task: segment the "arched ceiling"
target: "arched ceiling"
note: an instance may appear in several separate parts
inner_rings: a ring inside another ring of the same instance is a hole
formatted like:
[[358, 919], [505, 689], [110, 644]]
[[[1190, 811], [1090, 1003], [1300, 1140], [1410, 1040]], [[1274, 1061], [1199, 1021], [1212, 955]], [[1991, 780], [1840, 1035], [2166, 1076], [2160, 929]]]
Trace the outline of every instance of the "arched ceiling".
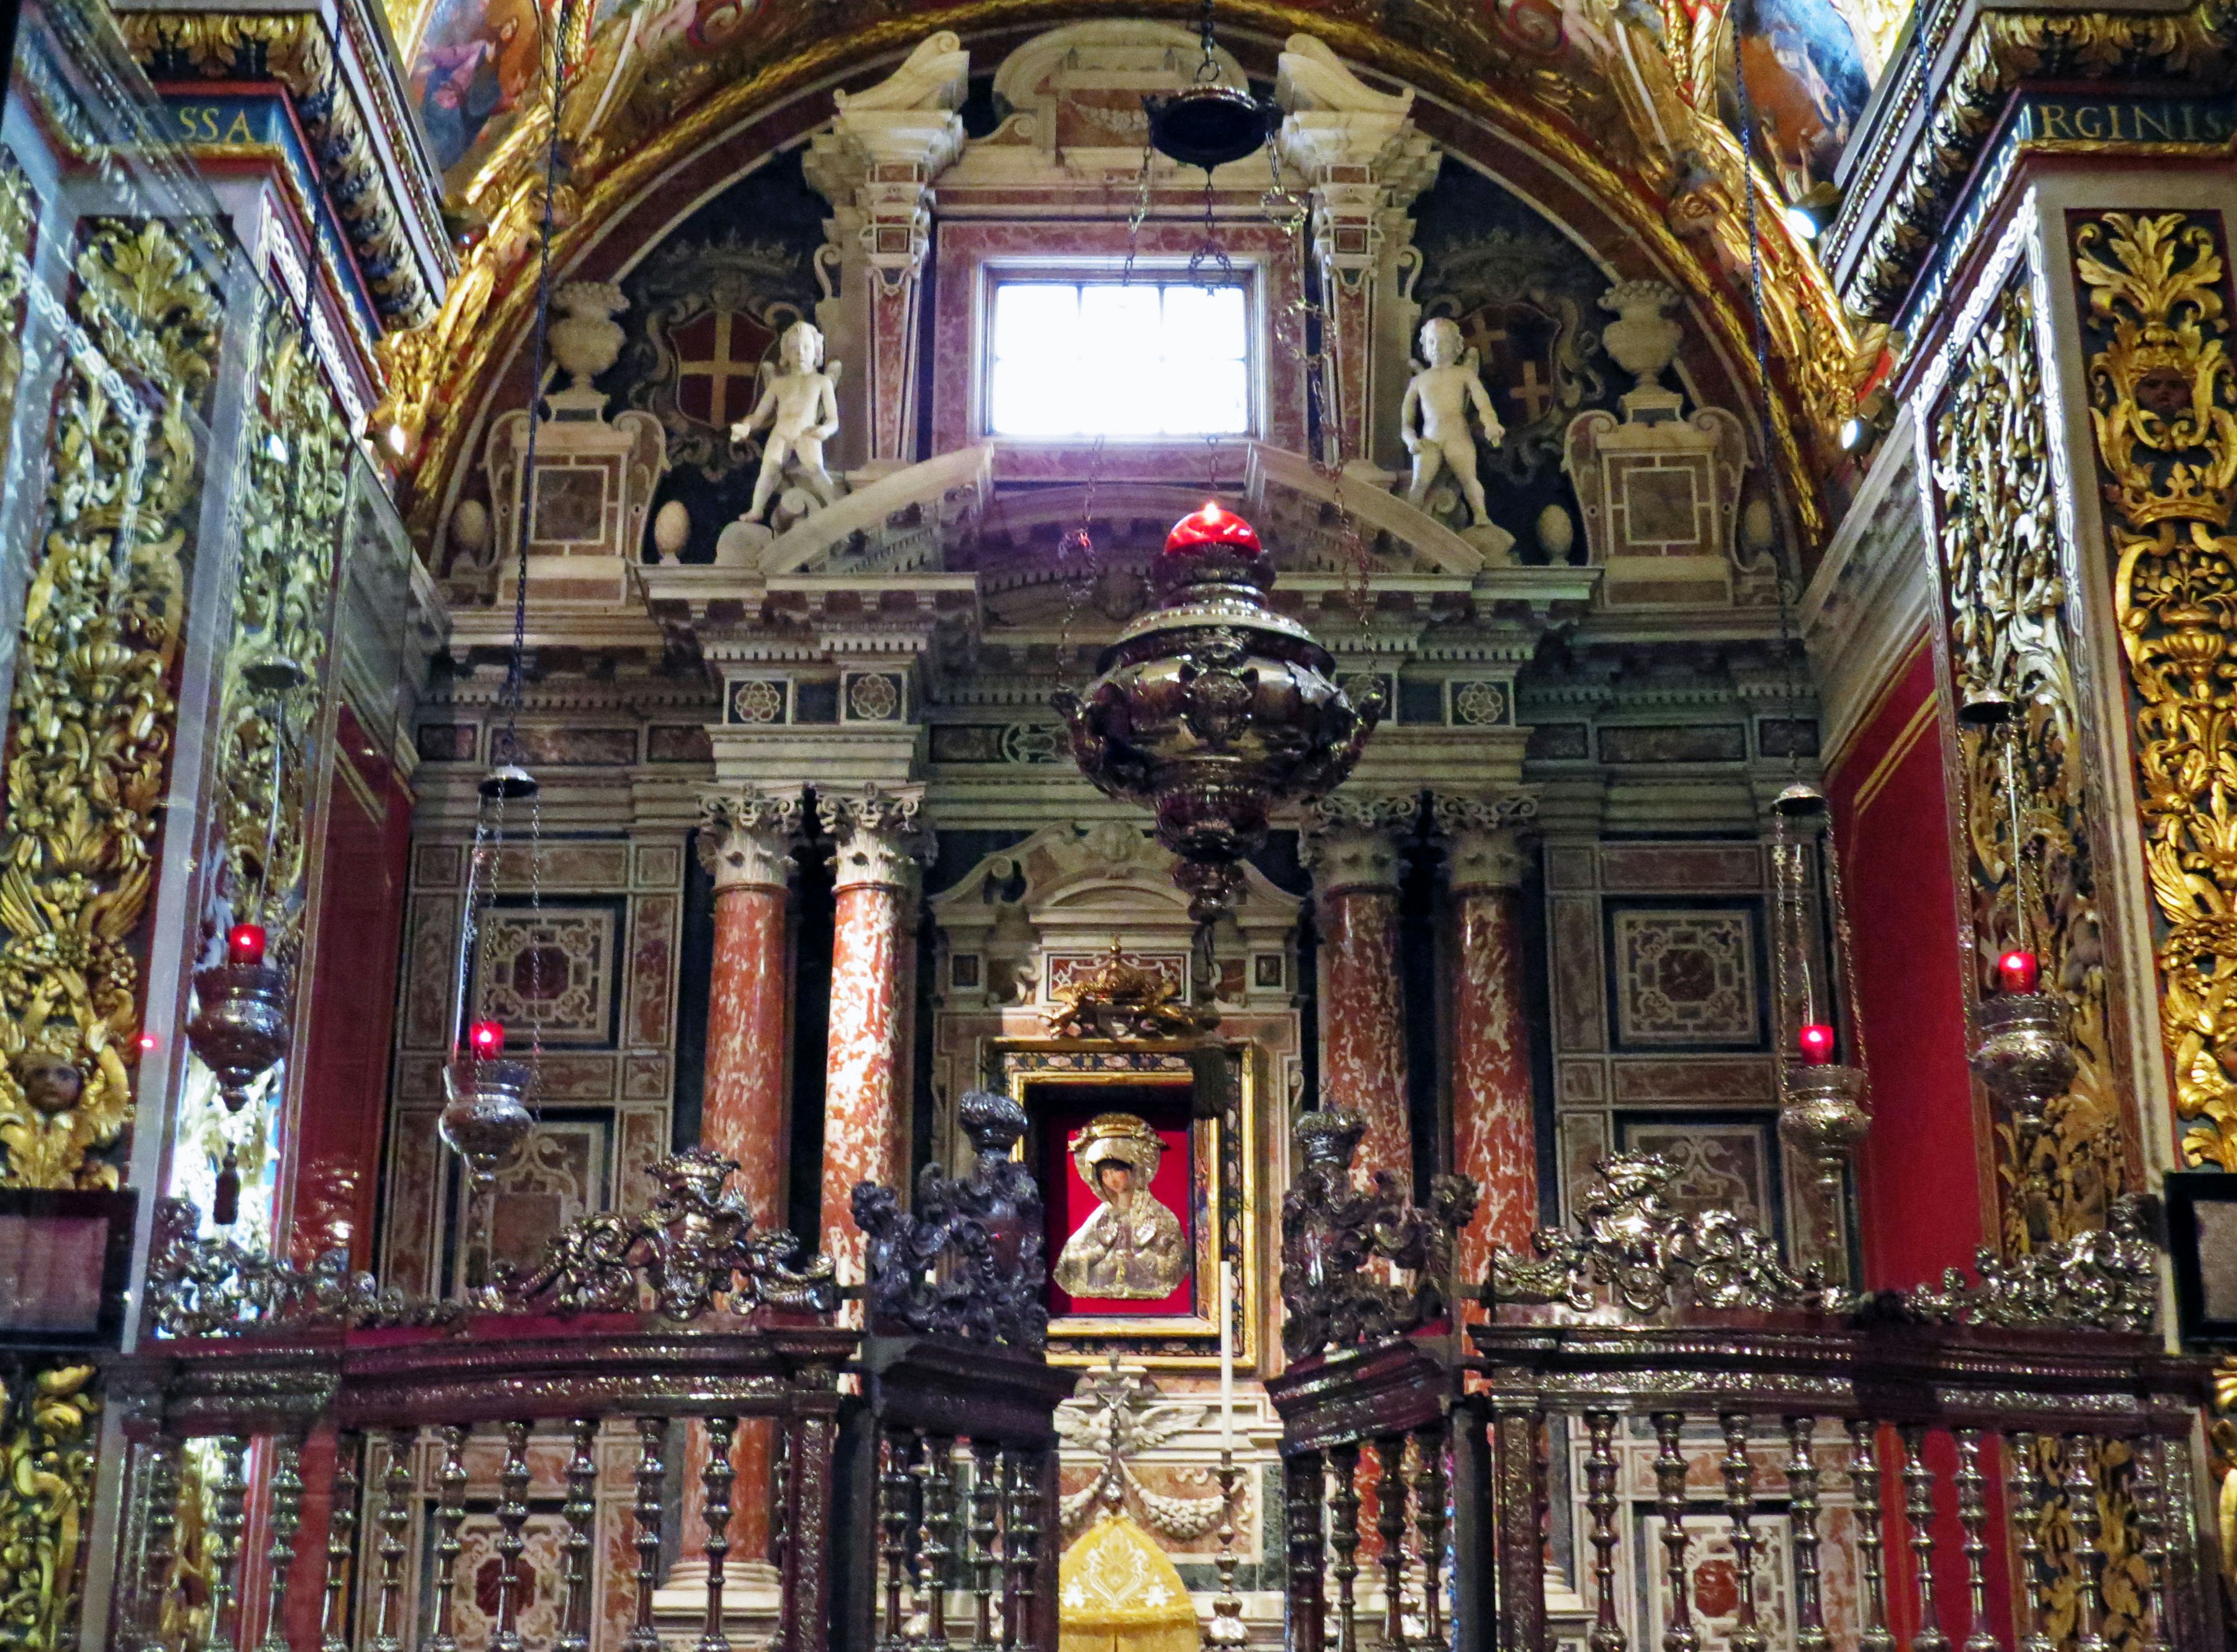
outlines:
[[[1723, 0], [1696, 15], [1676, 0], [1654, 11], [1644, 0], [1328, 0], [1311, 5], [1222, 0], [1221, 36], [1254, 76], [1265, 75], [1290, 33], [1313, 33], [1363, 72], [1417, 89], [1432, 135], [1485, 151], [1478, 162], [1502, 171], [1501, 156], [1537, 175], [1539, 191], [1614, 268], [1642, 261], [1686, 292], [1732, 373], [1734, 405], [1755, 400], [1745, 176], [1752, 182], [1774, 397], [1772, 438], [1805, 545], [1821, 540], [1826, 519], [1820, 479], [1838, 460], [1831, 438], [1882, 340], [1855, 337], [1815, 259], [1789, 231], [1770, 181], [1742, 162], [1739, 145], [1716, 109], [1714, 40]], [[573, 0], [571, 24], [552, 256], [560, 276], [616, 268], [615, 238], [646, 242], [724, 173], [742, 173], [778, 142], [829, 118], [833, 89], [874, 83], [930, 32], [954, 29], [985, 69], [1034, 31], [1111, 11], [1052, 0], [847, 0], [809, 5], [747, 0], [639, 0], [593, 20]], [[472, 447], [492, 394], [511, 370], [531, 320], [548, 121], [540, 89], [526, 88], [502, 134], [455, 159], [445, 178], [461, 247], [461, 272], [434, 321], [386, 342], [393, 391], [374, 425], [398, 455], [412, 525], [426, 536]], [[1188, 0], [1145, 0], [1130, 15], [1192, 20]]]

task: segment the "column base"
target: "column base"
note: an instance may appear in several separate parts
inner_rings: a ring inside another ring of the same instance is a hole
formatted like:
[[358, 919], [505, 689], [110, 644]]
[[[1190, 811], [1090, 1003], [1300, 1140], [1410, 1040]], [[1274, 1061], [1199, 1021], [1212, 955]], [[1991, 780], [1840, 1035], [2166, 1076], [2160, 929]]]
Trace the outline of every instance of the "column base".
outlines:
[[[732, 1560], [724, 1566], [723, 1631], [740, 1646], [767, 1644], [781, 1624], [781, 1574], [768, 1562]], [[696, 1637], [703, 1626], [706, 1610], [707, 1565], [703, 1559], [681, 1562], [654, 1595], [654, 1623], [664, 1637]]]

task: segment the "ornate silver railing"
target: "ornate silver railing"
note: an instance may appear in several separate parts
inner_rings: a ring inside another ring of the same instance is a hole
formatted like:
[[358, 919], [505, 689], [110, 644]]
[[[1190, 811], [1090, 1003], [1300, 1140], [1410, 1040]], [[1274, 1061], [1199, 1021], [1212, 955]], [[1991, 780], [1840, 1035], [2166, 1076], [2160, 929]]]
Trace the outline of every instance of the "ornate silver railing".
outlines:
[[[1420, 1311], [1387, 1315], [1371, 1336], [1292, 1340], [1293, 1368], [1270, 1386], [1284, 1432], [1290, 1646], [1301, 1652], [1455, 1644], [1530, 1652], [1580, 1641], [1597, 1652], [1645, 1647], [1891, 1650], [2149, 1651], [2207, 1645], [2218, 1602], [2197, 1550], [2191, 1440], [2206, 1388], [2202, 1363], [2168, 1355], [2156, 1332], [2157, 1264], [2132, 1199], [2117, 1202], [2108, 1228], [2012, 1263], [1984, 1255], [1978, 1278], [1865, 1298], [1785, 1266], [1770, 1239], [1726, 1213], [1679, 1218], [1667, 1202], [1672, 1166], [1634, 1155], [1608, 1160], [1574, 1230], [1540, 1232], [1528, 1255], [1499, 1255], [1480, 1292], [1489, 1316], [1455, 1336], [1438, 1288], [1285, 1273], [1293, 1325], [1336, 1326], [1328, 1298], [1367, 1289]], [[1285, 1211], [1284, 1238], [1363, 1261], [1379, 1253], [1376, 1238], [1451, 1220], [1450, 1190], [1421, 1211], [1344, 1189], [1364, 1227], [1360, 1246], [1330, 1241], [1328, 1199], [1302, 1183], [1307, 1207]], [[1717, 1600], [1699, 1598], [1696, 1569], [1714, 1555]], [[1444, 1253], [1434, 1234], [1411, 1252], [1430, 1263]]]

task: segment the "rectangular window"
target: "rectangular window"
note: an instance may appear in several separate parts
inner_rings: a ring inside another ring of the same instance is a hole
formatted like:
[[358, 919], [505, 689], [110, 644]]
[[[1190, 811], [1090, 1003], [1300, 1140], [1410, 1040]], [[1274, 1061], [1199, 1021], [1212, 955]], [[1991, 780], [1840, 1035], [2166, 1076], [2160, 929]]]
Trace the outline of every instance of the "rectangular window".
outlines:
[[1131, 282], [1020, 277], [997, 281], [993, 289], [987, 407], [988, 433], [1017, 438], [1206, 436], [1249, 434], [1252, 427], [1250, 307], [1244, 285], [1139, 277]]

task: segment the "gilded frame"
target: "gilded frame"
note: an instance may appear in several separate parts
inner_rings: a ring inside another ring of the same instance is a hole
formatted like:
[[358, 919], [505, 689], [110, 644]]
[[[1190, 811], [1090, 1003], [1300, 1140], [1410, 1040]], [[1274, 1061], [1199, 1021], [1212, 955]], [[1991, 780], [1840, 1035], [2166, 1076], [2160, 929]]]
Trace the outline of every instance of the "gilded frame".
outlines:
[[[985, 1046], [982, 1082], [1026, 1106], [1029, 1086], [1051, 1083], [1087, 1086], [1187, 1081], [1203, 1106], [1209, 1090], [1211, 1105], [1192, 1127], [1198, 1195], [1212, 1222], [1195, 1233], [1199, 1299], [1216, 1300], [1217, 1262], [1224, 1254], [1236, 1262], [1235, 1342], [1238, 1371], [1255, 1370], [1259, 1361], [1258, 1238], [1247, 1213], [1256, 1206], [1257, 1174], [1249, 1146], [1257, 1130], [1257, 1085], [1252, 1047], [1244, 1042], [1206, 1044], [1000, 1038]], [[1112, 1355], [1166, 1369], [1217, 1370], [1220, 1339], [1215, 1309], [1187, 1316], [1065, 1315], [1051, 1320], [1049, 1358], [1059, 1365], [1097, 1365]]]

